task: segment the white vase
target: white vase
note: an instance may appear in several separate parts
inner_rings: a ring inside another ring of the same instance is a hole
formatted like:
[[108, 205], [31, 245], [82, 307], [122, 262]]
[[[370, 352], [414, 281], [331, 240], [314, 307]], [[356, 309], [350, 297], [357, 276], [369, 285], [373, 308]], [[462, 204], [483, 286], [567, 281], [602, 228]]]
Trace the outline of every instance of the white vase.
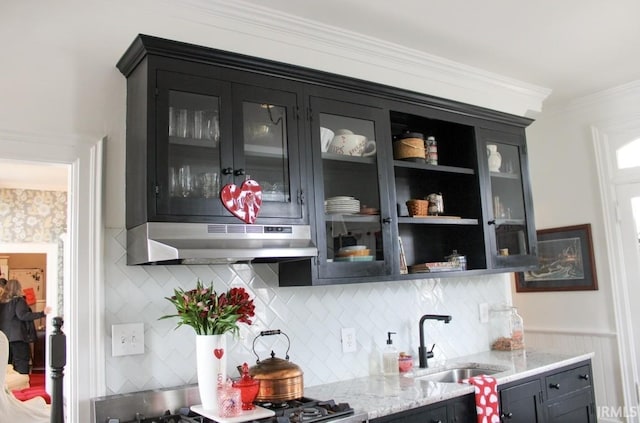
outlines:
[[488, 160], [488, 164], [490, 172], [500, 172], [500, 170], [502, 159], [501, 154], [497, 150], [497, 146], [494, 144], [487, 144]]
[[226, 335], [196, 335], [197, 375], [200, 398], [203, 409], [213, 411], [217, 411], [218, 407], [217, 397], [219, 384], [225, 383], [226, 377], [227, 343]]

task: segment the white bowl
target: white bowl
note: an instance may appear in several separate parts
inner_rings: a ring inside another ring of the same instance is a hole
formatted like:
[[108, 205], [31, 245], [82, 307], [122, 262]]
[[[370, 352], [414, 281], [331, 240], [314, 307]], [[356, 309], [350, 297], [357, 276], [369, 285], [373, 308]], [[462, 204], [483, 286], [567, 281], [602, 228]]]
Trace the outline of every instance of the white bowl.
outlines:
[[355, 245], [353, 246], [348, 246], [340, 248], [339, 252], [340, 251], [352, 251], [363, 250], [367, 248], [365, 245]]
[[335, 131], [335, 135], [353, 135], [353, 133], [351, 130], [345, 129], [339, 129]]

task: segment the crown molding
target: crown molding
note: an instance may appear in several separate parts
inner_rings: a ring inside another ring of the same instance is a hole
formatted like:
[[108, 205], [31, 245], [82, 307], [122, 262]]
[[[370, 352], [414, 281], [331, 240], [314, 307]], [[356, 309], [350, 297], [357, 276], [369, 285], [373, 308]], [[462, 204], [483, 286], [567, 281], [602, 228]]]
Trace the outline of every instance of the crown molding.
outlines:
[[[335, 73], [463, 102], [523, 116], [541, 111], [543, 101], [552, 93], [550, 89], [523, 82], [420, 51], [337, 27], [306, 19], [239, 0], [232, 2], [221, 0], [179, 0], [173, 4], [173, 12], [181, 19], [229, 33], [233, 36], [217, 38], [213, 47]], [[202, 39], [184, 41], [202, 44]], [[265, 43], [271, 47], [264, 50]], [[334, 59], [325, 60], [327, 56]]]
[[624, 97], [636, 95], [640, 97], [640, 79], [631, 82], [613, 87], [600, 91], [582, 96], [571, 100], [565, 103], [560, 103], [549, 107], [545, 107], [544, 111], [545, 113], [550, 112], [556, 113], [563, 112], [570, 112], [579, 110], [601, 104], [618, 100]]

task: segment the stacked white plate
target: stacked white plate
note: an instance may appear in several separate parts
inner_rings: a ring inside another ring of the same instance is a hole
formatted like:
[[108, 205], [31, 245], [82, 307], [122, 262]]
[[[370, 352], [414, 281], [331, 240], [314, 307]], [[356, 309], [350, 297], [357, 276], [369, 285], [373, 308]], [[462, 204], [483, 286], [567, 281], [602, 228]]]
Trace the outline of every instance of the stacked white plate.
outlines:
[[352, 214], [359, 213], [360, 209], [360, 201], [353, 197], [343, 196], [336, 196], [325, 200], [325, 212], [331, 214]]

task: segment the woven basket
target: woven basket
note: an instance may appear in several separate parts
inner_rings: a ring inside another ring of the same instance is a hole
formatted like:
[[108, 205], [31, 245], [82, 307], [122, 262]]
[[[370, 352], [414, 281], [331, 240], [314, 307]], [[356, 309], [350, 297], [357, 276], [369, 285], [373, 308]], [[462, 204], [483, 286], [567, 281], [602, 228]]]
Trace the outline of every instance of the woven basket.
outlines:
[[425, 151], [424, 140], [419, 138], [404, 138], [393, 143], [393, 150], [394, 158], [399, 160], [402, 159], [425, 159]]
[[427, 216], [428, 214], [429, 201], [425, 200], [411, 199], [406, 202], [408, 210], [410, 216]]

